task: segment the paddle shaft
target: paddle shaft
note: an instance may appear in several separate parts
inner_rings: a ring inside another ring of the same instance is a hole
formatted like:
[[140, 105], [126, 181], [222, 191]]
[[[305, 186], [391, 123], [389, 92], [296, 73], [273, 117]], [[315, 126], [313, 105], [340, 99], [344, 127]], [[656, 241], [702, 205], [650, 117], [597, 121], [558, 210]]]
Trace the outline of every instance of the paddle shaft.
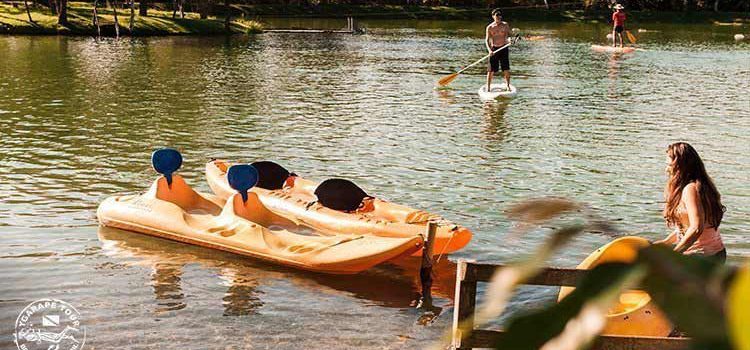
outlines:
[[480, 59], [458, 71], [456, 74], [459, 74], [468, 69], [480, 63], [491, 56], [491, 55], [495, 54], [504, 49], [508, 47], [513, 43], [511, 42], [510, 42], [498, 49], [486, 55]]

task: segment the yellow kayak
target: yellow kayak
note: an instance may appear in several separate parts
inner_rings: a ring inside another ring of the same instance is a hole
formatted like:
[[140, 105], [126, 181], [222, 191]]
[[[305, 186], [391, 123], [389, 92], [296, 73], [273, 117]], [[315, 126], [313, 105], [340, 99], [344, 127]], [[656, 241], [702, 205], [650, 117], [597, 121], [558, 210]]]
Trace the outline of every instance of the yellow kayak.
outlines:
[[[638, 290], [630, 290], [621, 294], [617, 303], [611, 307], [607, 316], [607, 323], [602, 334], [629, 336], [645, 336], [666, 337], [674, 328], [666, 316], [651, 299], [648, 293]], [[611, 262], [631, 262], [636, 258], [638, 249], [650, 245], [647, 240], [641, 237], [629, 236], [619, 238], [600, 248], [591, 254], [581, 263], [576, 268], [581, 269], [590, 269], [602, 263]], [[576, 288], [562, 286], [557, 300], [561, 300]]]
[[196, 192], [178, 175], [170, 173], [157, 179], [145, 194], [109, 197], [101, 203], [97, 211], [98, 220], [103, 225], [252, 257], [292, 267], [325, 273], [348, 274], [360, 272], [378, 264], [413, 253], [421, 248], [423, 241], [420, 235], [398, 238], [387, 238], [363, 235], [321, 235], [313, 229], [298, 225], [269, 211], [253, 192], [234, 193], [227, 200], [212, 195]]
[[[348, 234], [398, 238], [412, 237], [416, 235], [424, 235], [429, 221], [438, 221], [434, 250], [435, 255], [451, 253], [464, 247], [471, 240], [472, 234], [468, 229], [429, 213], [375, 198], [371, 200], [371, 206], [363, 211], [359, 209], [349, 212], [329, 208], [320, 203], [315, 193], [319, 184], [292, 174], [287, 178], [276, 181], [279, 188], [271, 189], [254, 186], [250, 191], [256, 194], [265, 207], [276, 214], [297, 223], [306, 225], [328, 234]], [[227, 169], [232, 165], [228, 161], [212, 160], [206, 164], [206, 175], [209, 186], [219, 198], [228, 198], [233, 192], [227, 180]], [[259, 183], [265, 182], [261, 172]], [[421, 255], [421, 250], [414, 253], [414, 255]]]

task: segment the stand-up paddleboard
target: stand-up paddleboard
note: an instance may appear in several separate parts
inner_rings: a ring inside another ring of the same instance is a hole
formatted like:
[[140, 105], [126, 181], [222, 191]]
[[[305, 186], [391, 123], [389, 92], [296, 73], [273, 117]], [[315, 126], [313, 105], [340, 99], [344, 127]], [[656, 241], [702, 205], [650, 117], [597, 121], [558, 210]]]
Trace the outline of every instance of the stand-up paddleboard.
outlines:
[[637, 50], [633, 47], [618, 47], [599, 45], [591, 45], [591, 49], [598, 52], [622, 53], [630, 53], [635, 51]]
[[517, 91], [516, 87], [511, 84], [509, 91], [505, 83], [500, 84], [491, 84], [490, 91], [487, 91], [487, 87], [485, 83], [480, 87], [478, 91], [479, 97], [483, 100], [492, 100], [505, 97], [512, 97], [516, 95]]

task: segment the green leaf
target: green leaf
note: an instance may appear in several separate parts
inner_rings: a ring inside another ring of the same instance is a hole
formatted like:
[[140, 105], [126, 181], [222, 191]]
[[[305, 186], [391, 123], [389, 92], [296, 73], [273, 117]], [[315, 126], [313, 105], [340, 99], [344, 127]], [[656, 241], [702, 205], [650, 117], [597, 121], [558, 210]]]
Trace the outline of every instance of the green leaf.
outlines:
[[644, 281], [644, 287], [651, 297], [667, 315], [680, 331], [687, 333], [702, 349], [706, 346], [711, 349], [730, 349], [727, 334], [727, 326], [724, 313], [724, 280], [728, 275], [728, 271], [721, 263], [705, 257], [684, 255], [676, 252], [664, 245], [652, 245], [640, 251], [638, 261], [648, 267], [649, 271]]
[[727, 300], [727, 321], [729, 324], [729, 329], [732, 343], [737, 350], [750, 350], [750, 263], [739, 271], [729, 289]]
[[[607, 263], [595, 266], [579, 284], [574, 291], [558, 303], [541, 310], [513, 319], [501, 341], [495, 346], [498, 348], [519, 350], [530, 349], [537, 349], [558, 336], [564, 331], [568, 322], [578, 316], [582, 310], [587, 309], [592, 305], [600, 305], [602, 321], [599, 329], [594, 331], [594, 335], [601, 331], [604, 325], [603, 319], [609, 305], [615, 300], [622, 290], [626, 289], [643, 276], [645, 269], [637, 264], [613, 263]], [[586, 346], [583, 342], [580, 346]]]

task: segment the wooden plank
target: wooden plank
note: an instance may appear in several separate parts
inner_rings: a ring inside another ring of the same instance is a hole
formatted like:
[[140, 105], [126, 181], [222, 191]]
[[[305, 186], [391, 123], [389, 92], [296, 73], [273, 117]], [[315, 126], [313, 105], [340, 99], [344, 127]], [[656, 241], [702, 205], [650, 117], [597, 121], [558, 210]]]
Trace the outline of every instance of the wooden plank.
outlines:
[[[646, 337], [634, 337], [603, 335], [598, 338], [592, 346], [591, 350], [681, 350], [689, 348], [690, 338]], [[463, 349], [493, 347], [503, 340], [503, 336], [507, 333], [503, 331], [491, 330], [474, 330], [471, 335], [462, 342]], [[501, 345], [500, 349], [503, 349]]]
[[452, 331], [452, 347], [456, 349], [467, 349], [462, 343], [462, 333], [459, 325], [466, 324], [473, 328], [476, 303], [476, 294], [477, 282], [473, 265], [462, 259], [457, 262], [457, 272], [456, 279], [455, 296]]
[[306, 29], [267, 29], [262, 31], [265, 33], [319, 33], [328, 34], [332, 33], [339, 34], [354, 34], [354, 31], [340, 30], [328, 30]]
[[[560, 286], [568, 286], [572, 287], [576, 286], [579, 281], [583, 279], [589, 270], [570, 268], [561, 268], [549, 267], [541, 270], [538, 274], [522, 284], [527, 285]], [[474, 268], [475, 272], [474, 277], [476, 282], [489, 282], [497, 268], [498, 269], [506, 267], [506, 265], [498, 264], [476, 263], [469, 263], [469, 266]]]
[[[533, 285], [564, 286], [575, 286], [578, 281], [587, 273], [587, 270], [583, 270], [567, 268], [544, 268], [538, 275], [532, 278], [524, 284]], [[493, 275], [496, 269], [506, 267], [506, 265], [481, 263], [472, 263], [476, 271], [476, 280], [480, 282], [488, 282]]]

